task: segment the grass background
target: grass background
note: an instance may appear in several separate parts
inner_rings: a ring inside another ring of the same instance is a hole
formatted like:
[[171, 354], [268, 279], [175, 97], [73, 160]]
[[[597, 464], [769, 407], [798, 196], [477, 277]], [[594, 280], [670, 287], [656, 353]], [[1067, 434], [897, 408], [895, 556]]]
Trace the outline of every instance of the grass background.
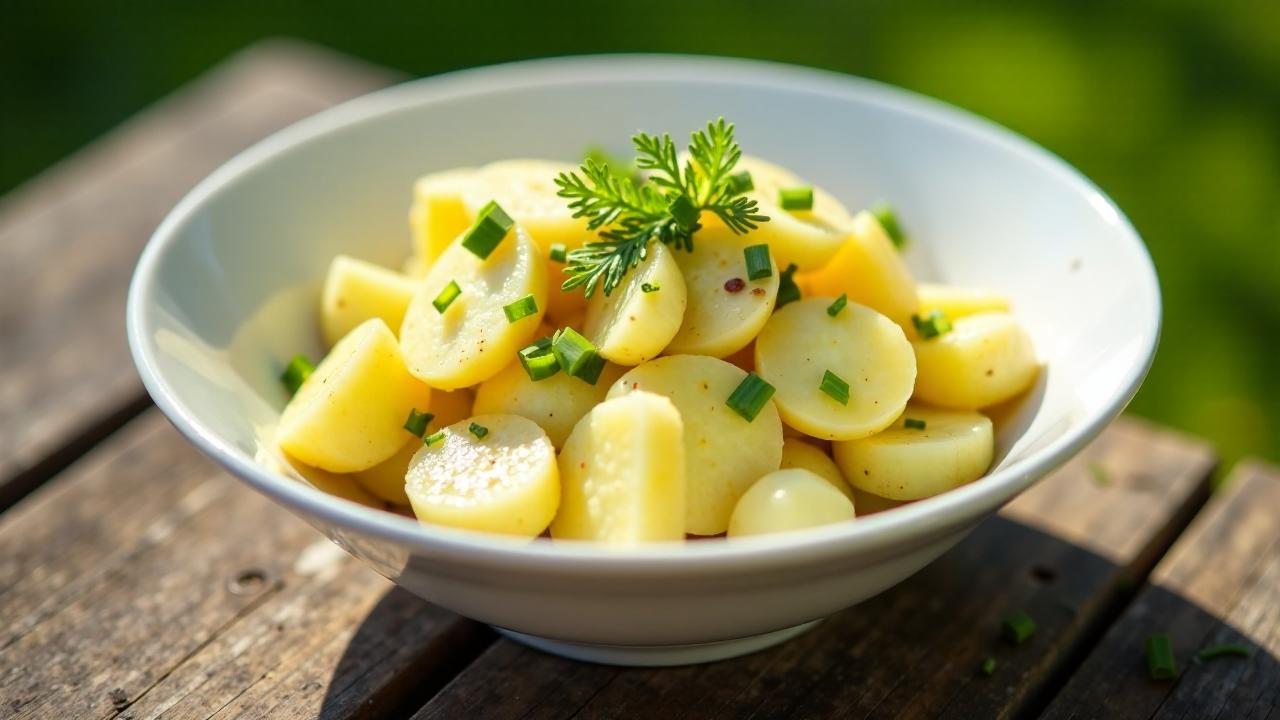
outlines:
[[1280, 460], [1280, 381], [1275, 350], [1280, 329], [1280, 3], [1268, 0], [1106, 2], [1082, 0], [1030, 3], [1015, 0], [975, 3], [648, 0], [644, 2], [248, 2], [81, 3], [0, 1], [0, 193], [10, 190], [238, 49], [265, 36], [301, 37], [417, 76], [529, 57], [601, 52], [664, 51], [755, 57], [839, 70], [900, 85], [973, 110], [1032, 138], [1080, 168], [1119, 203], [1146, 239], [1162, 279], [1166, 312], [1165, 336], [1152, 372], [1131, 410], [1213, 440], [1228, 464], [1245, 453]]

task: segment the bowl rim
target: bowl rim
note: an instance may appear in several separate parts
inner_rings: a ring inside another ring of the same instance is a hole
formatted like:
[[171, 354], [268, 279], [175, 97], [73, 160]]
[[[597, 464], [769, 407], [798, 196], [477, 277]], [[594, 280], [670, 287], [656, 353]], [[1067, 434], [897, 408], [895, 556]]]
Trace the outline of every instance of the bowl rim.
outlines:
[[[393, 543], [418, 555], [510, 570], [513, 565], [535, 571], [553, 569], [562, 574], [677, 572], [698, 573], [782, 567], [804, 560], [847, 557], [970, 526], [1077, 453], [1120, 413], [1136, 392], [1153, 361], [1161, 330], [1161, 296], [1154, 265], [1137, 231], [1112, 200], [1089, 179], [1054, 154], [1007, 128], [950, 104], [880, 82], [833, 71], [766, 61], [696, 55], [614, 54], [535, 59], [467, 69], [405, 82], [352, 99], [281, 129], [236, 155], [195, 186], [162, 221], [142, 251], [129, 286], [126, 311], [128, 343], [142, 381], [158, 407], [190, 442], [254, 488], [305, 517]], [[990, 142], [1049, 172], [1109, 216], [1128, 241], [1136, 262], [1134, 286], [1149, 299], [1152, 312], [1142, 328], [1141, 353], [1125, 371], [1120, 392], [1079, 420], [1070, 430], [1027, 457], [965, 486], [854, 522], [720, 542], [654, 543], [619, 550], [584, 542], [515, 539], [423, 525], [416, 520], [349, 501], [271, 471], [246, 458], [201, 421], [194, 410], [179, 400], [155, 362], [147, 310], [153, 304], [158, 265], [186, 222], [225, 187], [297, 145], [376, 116], [463, 97], [605, 80], [614, 81], [692, 81], [721, 84], [782, 85], [786, 89], [880, 105]]]

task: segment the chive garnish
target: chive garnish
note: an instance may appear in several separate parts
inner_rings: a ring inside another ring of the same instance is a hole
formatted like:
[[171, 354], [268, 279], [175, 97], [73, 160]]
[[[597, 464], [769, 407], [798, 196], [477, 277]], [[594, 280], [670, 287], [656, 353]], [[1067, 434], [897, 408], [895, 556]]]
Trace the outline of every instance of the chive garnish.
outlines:
[[647, 294], [659, 291], [661, 287], [659, 283], [650, 283], [646, 282], [642, 284], [641, 289], [643, 293]]
[[798, 268], [795, 264], [790, 264], [787, 268], [780, 273], [780, 281], [775, 303], [775, 311], [787, 304], [801, 299], [801, 294], [797, 284], [794, 281], [793, 277]]
[[997, 661], [992, 657], [988, 657], [983, 660], [980, 666], [980, 671], [982, 675], [990, 677], [989, 676], [993, 675], [997, 667]]
[[687, 195], [681, 194], [674, 199], [668, 206], [668, 211], [680, 228], [687, 231], [695, 229], [700, 216], [700, 210]]
[[477, 439], [484, 439], [489, 433], [489, 429], [475, 422], [470, 422], [468, 429]]
[[296, 354], [288, 363], [280, 378], [290, 395], [294, 395], [305, 381], [315, 371], [315, 366], [304, 354]]
[[874, 204], [870, 210], [897, 249], [902, 249], [906, 244], [907, 239], [897, 219], [896, 214], [891, 205], [884, 201]]
[[729, 186], [735, 194], [741, 194], [755, 189], [752, 177], [749, 171], [744, 171], [733, 174], [728, 177]]
[[922, 430], [926, 429], [927, 424], [925, 420], [912, 418], [904, 418], [904, 428], [911, 429]]
[[462, 246], [481, 259], [486, 259], [501, 242], [514, 225], [514, 220], [492, 199], [480, 212], [475, 222], [463, 238]]
[[1174, 679], [1177, 675], [1176, 665], [1173, 655], [1169, 637], [1164, 634], [1155, 634], [1148, 637], [1146, 641], [1146, 657], [1150, 678], [1158, 680]]
[[461, 288], [455, 281], [451, 280], [441, 291], [431, 303], [439, 313], [443, 314], [447, 309], [461, 293]]
[[561, 368], [568, 374], [594, 385], [604, 366], [604, 358], [598, 354], [596, 347], [586, 338], [572, 328], [565, 327], [555, 333], [552, 339], [552, 351]]
[[779, 204], [782, 209], [787, 210], [811, 210], [813, 206], [813, 191], [812, 187], [797, 187], [793, 188], [784, 188], [779, 190]]
[[836, 317], [847, 305], [848, 300], [847, 293], [842, 293], [841, 296], [831, 303], [826, 310], [827, 314], [832, 317]]
[[825, 370], [819, 389], [834, 400], [842, 405], [847, 405], [850, 397], [850, 385], [843, 379], [829, 370]]
[[555, 243], [550, 246], [550, 260], [560, 263], [565, 263], [567, 258], [567, 248], [565, 244], [559, 243]]
[[434, 445], [444, 440], [445, 438], [445, 431], [442, 429], [423, 438], [424, 444], [429, 447]]
[[757, 280], [769, 277], [773, 274], [768, 245], [763, 244], [744, 247], [744, 254], [747, 270], [747, 275], [750, 280]]
[[945, 314], [940, 310], [933, 310], [928, 315], [923, 317], [918, 314], [912, 314], [912, 322], [915, 328], [922, 338], [929, 339], [940, 336], [952, 330], [952, 324]]
[[726, 401], [727, 406], [749, 422], [752, 422], [775, 392], [775, 388], [751, 371], [734, 390]]
[[1196, 654], [1196, 659], [1200, 661], [1207, 661], [1224, 657], [1234, 657], [1249, 658], [1253, 656], [1253, 651], [1248, 647], [1236, 644], [1215, 644], [1202, 649]]
[[526, 317], [536, 315], [538, 308], [536, 300], [531, 293], [503, 307], [503, 311], [510, 323], [514, 323]]
[[428, 425], [434, 418], [434, 414], [421, 412], [415, 408], [410, 411], [407, 421], [403, 424], [404, 429], [422, 439]]
[[552, 346], [550, 338], [541, 338], [531, 345], [518, 352], [519, 361], [532, 381], [536, 382], [550, 377], [556, 374], [560, 369], [559, 363], [552, 351]]
[[1034, 620], [1024, 613], [1018, 612], [1006, 618], [1002, 624], [1002, 633], [1006, 640], [1016, 645], [1022, 644], [1036, 632], [1037, 626]]

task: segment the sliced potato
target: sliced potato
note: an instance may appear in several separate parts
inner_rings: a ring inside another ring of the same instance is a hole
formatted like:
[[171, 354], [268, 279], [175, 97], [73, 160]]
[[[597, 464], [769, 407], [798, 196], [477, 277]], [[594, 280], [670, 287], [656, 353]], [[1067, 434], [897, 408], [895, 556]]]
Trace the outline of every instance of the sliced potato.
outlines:
[[282, 450], [305, 464], [333, 472], [348, 473], [367, 469], [391, 457], [411, 436], [402, 427], [411, 409], [429, 408], [431, 389], [409, 374], [394, 335], [381, 319], [373, 318], [358, 326], [338, 342], [299, 389], [282, 413], [277, 431], [277, 443]]
[[904, 506], [908, 501], [893, 500], [869, 493], [856, 487], [851, 487], [858, 518]]
[[677, 541], [685, 539], [685, 460], [682, 441], [683, 429], [680, 415], [669, 399], [649, 393], [635, 392], [597, 404], [574, 428], [559, 458], [562, 496], [560, 508], [551, 526], [552, 538], [592, 540], [609, 544], [626, 545], [649, 541]]
[[981, 312], [1008, 312], [1011, 305], [1007, 296], [988, 289], [926, 283], [919, 283], [917, 289], [920, 304], [919, 313], [924, 316], [935, 310], [940, 311], [952, 320]]
[[381, 318], [393, 332], [398, 332], [417, 285], [411, 278], [368, 262], [339, 254], [330, 265], [322, 293], [321, 324], [324, 341], [331, 346], [362, 322], [374, 317]]
[[655, 359], [630, 370], [610, 388], [608, 398], [616, 398], [638, 390], [664, 395], [673, 402], [683, 419], [686, 468], [686, 498], [685, 531], [697, 535], [714, 535], [725, 531], [734, 504], [750, 484], [760, 477], [779, 468], [783, 444], [781, 423], [772, 401], [768, 401], [753, 421], [748, 422], [726, 405], [728, 398], [746, 376], [742, 370], [724, 361], [704, 356], [676, 355]]
[[[609, 296], [599, 289], [587, 303], [585, 334], [597, 347], [601, 355], [617, 364], [633, 366], [657, 356], [671, 341], [681, 327], [687, 301], [684, 277], [670, 250], [663, 243], [654, 243], [649, 249], [648, 257], [628, 273]], [[657, 290], [644, 292], [645, 285]]]
[[787, 531], [851, 520], [855, 517], [854, 507], [851, 501], [823, 478], [806, 469], [793, 468], [779, 470], [764, 476], [750, 487], [734, 507], [728, 528], [729, 538]]
[[[846, 440], [869, 436], [890, 425], [900, 415], [912, 393], [916, 370], [911, 345], [900, 327], [874, 310], [851, 302], [833, 318], [827, 312], [829, 299], [812, 298], [788, 304], [775, 313], [756, 340], [756, 372], [777, 389], [774, 399], [785, 422], [807, 434], [823, 439]], [[819, 389], [828, 370], [849, 384], [849, 403], [842, 404]]]
[[[480, 415], [443, 428], [444, 440], [420, 448], [412, 459], [407, 475], [406, 492], [416, 517], [424, 523], [501, 534], [535, 538], [548, 527], [559, 505], [560, 485], [554, 449], [543, 431], [531, 421], [514, 415]], [[473, 422], [489, 431], [481, 439], [469, 429]]]
[[952, 331], [930, 339], [917, 339], [913, 341], [918, 368], [915, 395], [920, 401], [937, 406], [956, 409], [977, 409], [997, 404], [1010, 399], [1024, 391], [1034, 383], [1039, 368], [1031, 338], [1009, 313], [993, 313], [977, 314], [954, 319]]
[[919, 311], [919, 302], [916, 286], [905, 263], [874, 215], [865, 211], [857, 214], [853, 220], [852, 231], [839, 251], [826, 266], [815, 272], [799, 275], [797, 280], [806, 298], [811, 296], [835, 298], [845, 293], [849, 300], [870, 307], [887, 316], [904, 327], [909, 327], [912, 315]]
[[925, 429], [906, 428], [903, 419], [877, 435], [856, 440], [834, 443], [834, 456], [846, 479], [855, 487], [883, 498], [894, 500], [915, 500], [930, 497], [982, 477], [993, 460], [994, 440], [992, 423], [987, 417], [975, 412], [941, 410], [911, 405], [902, 417], [925, 421]]
[[[423, 274], [457, 236], [469, 228], [475, 218], [463, 202], [462, 188], [470, 182], [476, 171], [472, 168], [458, 168], [429, 174], [418, 179], [414, 186], [414, 199], [410, 211], [410, 222], [413, 238], [414, 256], [411, 260], [412, 266]], [[417, 274], [406, 269], [410, 275]]]
[[[352, 476], [367, 490], [385, 501], [404, 506], [409, 504], [405, 489], [407, 471], [411, 460], [423, 443], [419, 438], [409, 435], [408, 440], [400, 450], [389, 459], [371, 468], [356, 473]], [[431, 394], [430, 410], [434, 417], [427, 426], [426, 435], [471, 416], [472, 392], [465, 389], [451, 392], [435, 391]]]
[[721, 225], [706, 227], [696, 235], [693, 252], [675, 251], [673, 255], [683, 274], [687, 291], [687, 305], [679, 331], [666, 348], [668, 354], [694, 354], [726, 357], [745, 347], [765, 324], [773, 310], [779, 283], [779, 272], [776, 263], [770, 276], [759, 280], [747, 280], [744, 248], [763, 241], [754, 234], [738, 235]]
[[294, 458], [282, 454], [281, 459], [287, 467], [279, 467], [287, 475], [295, 475], [322, 492], [370, 507], [377, 508], [385, 507], [381, 498], [370, 492], [354, 479], [352, 475], [334, 473], [306, 465]]
[[852, 491], [834, 460], [822, 449], [801, 439], [786, 437], [784, 442], [780, 469], [798, 468], [807, 470], [824, 479], [849, 499], [857, 507]]
[[555, 447], [562, 447], [576, 424], [594, 406], [604, 400], [610, 387], [624, 372], [625, 368], [608, 362], [594, 385], [562, 372], [536, 382], [531, 379], [520, 363], [516, 361], [507, 366], [503, 371], [478, 386], [474, 408], [476, 414], [510, 414], [524, 417], [538, 424], [546, 433]]
[[[475, 385], [497, 374], [516, 357], [516, 353], [534, 339], [544, 311], [546, 300], [546, 266], [536, 246], [521, 226], [516, 225], [486, 259], [481, 259], [462, 246], [460, 237], [438, 258], [422, 281], [406, 314], [399, 338], [411, 373], [433, 387], [448, 390]], [[535, 314], [512, 323], [506, 319], [503, 307], [532, 293], [539, 309]], [[434, 308], [433, 301], [450, 282], [456, 282], [462, 292], [443, 313]]]

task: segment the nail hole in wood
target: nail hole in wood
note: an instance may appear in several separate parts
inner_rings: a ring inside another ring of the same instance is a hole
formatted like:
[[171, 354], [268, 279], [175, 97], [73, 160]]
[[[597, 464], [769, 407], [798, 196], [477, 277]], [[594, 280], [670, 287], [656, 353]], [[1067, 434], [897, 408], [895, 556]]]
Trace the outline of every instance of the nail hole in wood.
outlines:
[[1044, 584], [1049, 584], [1056, 580], [1057, 574], [1054, 569], [1043, 565], [1036, 565], [1031, 568], [1030, 573], [1033, 579]]
[[234, 595], [250, 595], [258, 593], [265, 586], [267, 579], [266, 573], [262, 570], [254, 568], [241, 571], [228, 585], [228, 590]]

